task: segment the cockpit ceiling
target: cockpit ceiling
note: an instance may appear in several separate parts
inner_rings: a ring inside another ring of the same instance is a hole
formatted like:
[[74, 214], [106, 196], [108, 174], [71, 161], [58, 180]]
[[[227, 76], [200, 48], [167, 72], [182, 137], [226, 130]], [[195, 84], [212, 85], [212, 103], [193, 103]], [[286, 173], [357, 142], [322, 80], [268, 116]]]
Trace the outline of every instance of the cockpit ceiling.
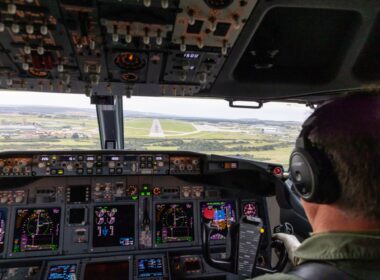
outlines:
[[230, 0], [143, 0], [2, 0], [0, 4], [0, 89], [76, 93], [82, 93], [91, 96], [125, 95], [130, 96], [206, 97], [234, 100], [317, 102], [347, 91], [380, 86], [380, 36], [380, 1], [337, 0], [333, 1], [311, 0], [248, 0], [244, 1]]

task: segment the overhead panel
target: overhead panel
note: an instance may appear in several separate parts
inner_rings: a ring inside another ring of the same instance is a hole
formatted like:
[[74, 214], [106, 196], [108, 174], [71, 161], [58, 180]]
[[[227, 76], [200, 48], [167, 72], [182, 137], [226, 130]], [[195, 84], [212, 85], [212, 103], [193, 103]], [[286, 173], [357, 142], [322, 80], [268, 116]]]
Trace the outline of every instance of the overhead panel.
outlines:
[[41, 0], [19, 1], [5, 1], [1, 2], [0, 31], [1, 44], [0, 53], [0, 89], [52, 92], [83, 93], [89, 96], [107, 95], [191, 96], [210, 90], [239, 34], [255, 6], [257, 1], [181, 1], [93, 0]]

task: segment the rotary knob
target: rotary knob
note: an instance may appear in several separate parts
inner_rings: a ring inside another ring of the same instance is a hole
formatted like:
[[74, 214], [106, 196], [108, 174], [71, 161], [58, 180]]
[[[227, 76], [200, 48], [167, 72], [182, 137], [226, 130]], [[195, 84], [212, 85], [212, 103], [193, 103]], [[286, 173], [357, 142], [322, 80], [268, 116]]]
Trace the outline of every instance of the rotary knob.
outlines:
[[16, 203], [20, 203], [23, 202], [24, 198], [22, 195], [16, 195], [15, 200]]
[[9, 173], [11, 169], [9, 166], [5, 166], [3, 169], [4, 174], [5, 173]]
[[13, 167], [12, 170], [13, 173], [19, 173], [21, 171], [20, 168], [16, 166], [17, 167]]
[[201, 197], [201, 191], [200, 190], [196, 190], [195, 192], [195, 196], [198, 198]]
[[190, 190], [187, 189], [183, 191], [183, 195], [186, 199], [187, 198], [190, 196]]
[[6, 196], [2, 196], [0, 200], [1, 203], [3, 204], [7, 203], [8, 199], [8, 197]]
[[73, 169], [73, 165], [72, 164], [68, 164], [67, 167], [66, 167], [68, 171], [72, 171]]

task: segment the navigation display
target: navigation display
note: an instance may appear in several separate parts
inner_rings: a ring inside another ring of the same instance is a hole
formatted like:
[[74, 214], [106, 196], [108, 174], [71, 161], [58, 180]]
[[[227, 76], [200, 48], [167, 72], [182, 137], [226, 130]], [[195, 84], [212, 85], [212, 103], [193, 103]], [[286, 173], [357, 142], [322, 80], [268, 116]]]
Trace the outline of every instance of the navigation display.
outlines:
[[105, 280], [103, 279], [112, 280], [121, 280], [119, 279], [128, 280], [129, 278], [129, 261], [122, 261], [118, 262], [112, 262], [92, 263], [86, 264], [84, 280]]
[[17, 209], [16, 214], [13, 241], [13, 252], [43, 251], [58, 251], [59, 245], [61, 211], [61, 208], [26, 208], [24, 209]]
[[163, 262], [162, 258], [142, 258], [144, 259], [139, 259], [137, 260], [138, 272], [138, 278], [164, 277], [164, 269]]
[[103, 206], [98, 206], [94, 207], [93, 239], [92, 241], [93, 247], [125, 246], [133, 246], [135, 241], [135, 205], [105, 205]]
[[1, 208], [0, 209], [0, 252], [1, 254], [4, 250], [6, 229], [7, 215], [7, 209]]
[[194, 222], [193, 203], [163, 203], [161, 204], [156, 204], [155, 208], [156, 226], [156, 233], [155, 238], [156, 244], [161, 244], [177, 242], [190, 242], [194, 241]]
[[77, 264], [65, 264], [61, 265], [55, 265], [50, 267], [49, 272], [47, 279], [48, 280], [76, 280]]
[[227, 238], [228, 229], [232, 223], [236, 222], [236, 217], [235, 202], [231, 201], [214, 201], [210, 202], [201, 202], [201, 213], [203, 221], [207, 223], [210, 222], [212, 226], [218, 228], [212, 231], [210, 237], [211, 240], [223, 240]]

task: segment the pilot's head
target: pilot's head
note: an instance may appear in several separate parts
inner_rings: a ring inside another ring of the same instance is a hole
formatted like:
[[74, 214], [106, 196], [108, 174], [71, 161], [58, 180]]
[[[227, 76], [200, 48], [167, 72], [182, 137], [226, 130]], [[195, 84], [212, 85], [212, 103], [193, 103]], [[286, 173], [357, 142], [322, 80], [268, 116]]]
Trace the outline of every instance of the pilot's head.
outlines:
[[290, 157], [290, 172], [297, 191], [303, 199], [305, 208], [310, 220], [311, 212], [318, 210], [318, 205], [326, 205], [340, 210], [346, 215], [353, 217], [359, 217], [380, 222], [380, 93], [359, 93], [345, 96], [334, 100], [318, 108], [305, 122], [296, 144], [296, 148]]

